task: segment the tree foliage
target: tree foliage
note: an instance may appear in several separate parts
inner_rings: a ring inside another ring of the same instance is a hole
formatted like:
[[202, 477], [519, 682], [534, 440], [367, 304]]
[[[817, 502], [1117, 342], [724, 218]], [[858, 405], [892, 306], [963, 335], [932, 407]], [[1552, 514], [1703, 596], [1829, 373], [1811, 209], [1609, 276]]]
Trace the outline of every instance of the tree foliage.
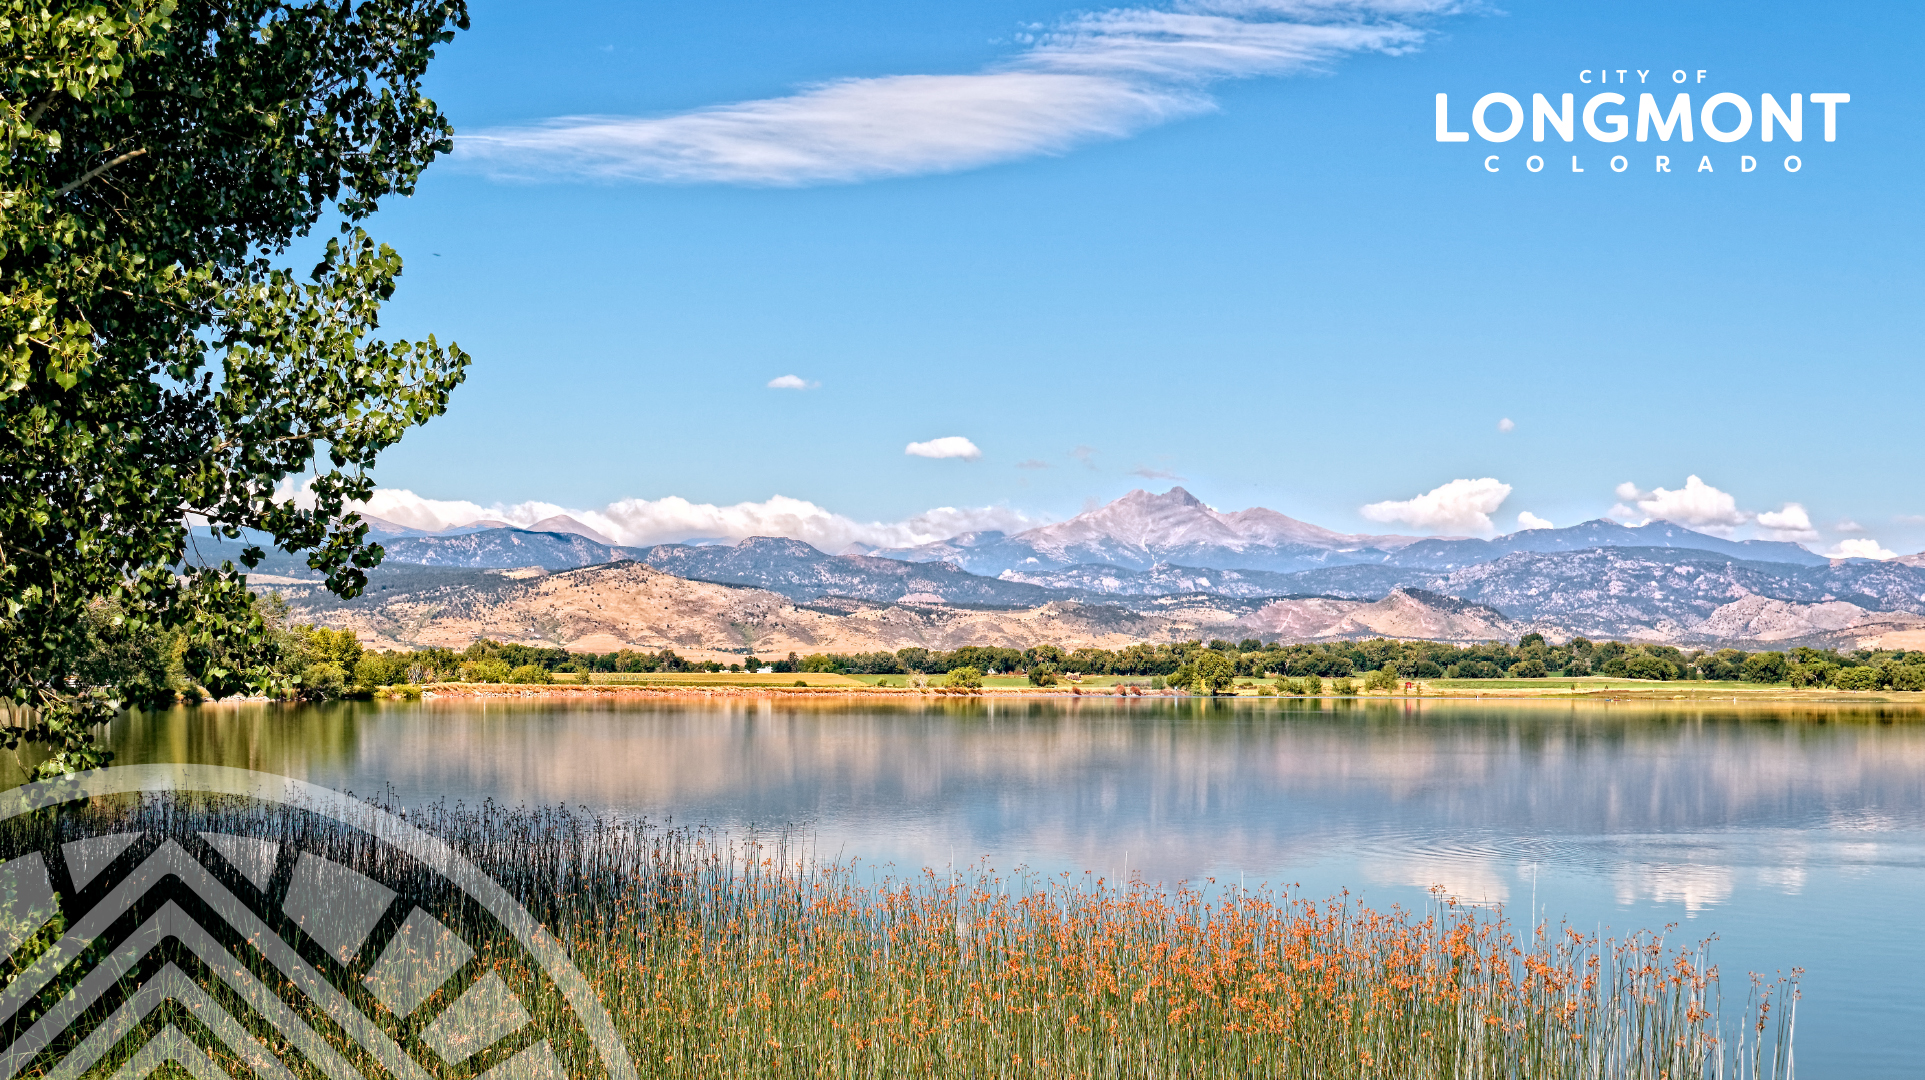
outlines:
[[[442, 413], [468, 362], [455, 345], [377, 339], [379, 306], [393, 294], [402, 259], [357, 226], [387, 198], [411, 194], [424, 167], [451, 147], [451, 125], [419, 88], [435, 49], [468, 23], [464, 0], [361, 0], [358, 4], [240, 0], [80, 3], [10, 0], [0, 4], [0, 134], [7, 152], [0, 184], [0, 679], [33, 722], [13, 735], [55, 744], [44, 774], [89, 767], [106, 760], [84, 733], [139, 688], [81, 664], [105, 612], [111, 637], [176, 640], [185, 675], [217, 696], [268, 684], [254, 646], [266, 630], [244, 580], [263, 552], [256, 542], [215, 566], [195, 562], [189, 526], [198, 521], [229, 541], [253, 536], [307, 557], [337, 595], [355, 595], [382, 554], [348, 506], [373, 491], [367, 468], [408, 429]], [[304, 277], [290, 267], [291, 249], [327, 218], [340, 226]], [[286, 480], [310, 472], [302, 505], [276, 495]]]

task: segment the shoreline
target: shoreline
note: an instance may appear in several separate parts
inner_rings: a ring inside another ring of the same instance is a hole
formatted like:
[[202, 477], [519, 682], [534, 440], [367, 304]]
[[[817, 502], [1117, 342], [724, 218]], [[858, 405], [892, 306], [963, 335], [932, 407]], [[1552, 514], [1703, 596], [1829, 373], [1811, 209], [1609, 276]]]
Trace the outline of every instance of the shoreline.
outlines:
[[952, 691], [940, 687], [677, 685], [618, 684], [614, 685], [429, 684], [422, 687], [421, 700], [571, 698], [595, 700], [633, 698], [661, 699], [778, 698], [918, 701], [1021, 700], [1125, 700], [1134, 699], [1297, 702], [1496, 701], [1663, 701], [1716, 703], [1877, 704], [1925, 706], [1925, 693], [1778, 688], [1747, 691], [1715, 690], [1688, 691], [1673, 684], [1657, 684], [1649, 689], [1616, 687], [1572, 690], [1426, 688], [1416, 692], [1262, 696], [1248, 693], [1207, 697], [1169, 689], [1119, 694], [1110, 689], [992, 687], [969, 691]]

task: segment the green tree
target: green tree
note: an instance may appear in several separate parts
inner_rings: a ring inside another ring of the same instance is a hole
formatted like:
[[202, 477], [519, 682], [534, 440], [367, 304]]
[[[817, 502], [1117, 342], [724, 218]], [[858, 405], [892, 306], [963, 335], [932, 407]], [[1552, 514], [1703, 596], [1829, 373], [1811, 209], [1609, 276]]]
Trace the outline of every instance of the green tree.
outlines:
[[[0, 675], [9, 699], [32, 710], [33, 724], [5, 736], [54, 744], [43, 776], [95, 766], [107, 759], [86, 732], [121, 704], [120, 686], [75, 686], [90, 603], [116, 603], [129, 633], [180, 633], [185, 671], [217, 696], [268, 682], [251, 651], [266, 631], [245, 584], [266, 543], [307, 556], [337, 595], [355, 595], [382, 554], [348, 506], [373, 492], [368, 467], [409, 428], [441, 414], [468, 361], [453, 345], [380, 341], [372, 332], [402, 270], [401, 258], [357, 227], [386, 198], [411, 194], [424, 167], [451, 147], [451, 126], [419, 88], [435, 48], [468, 24], [464, 0], [363, 0], [356, 2], [113, 0], [92, 4], [18, 0], [0, 17], [0, 137], [6, 140], [0, 216]], [[285, 263], [290, 247], [326, 217], [341, 224], [304, 282]], [[190, 561], [188, 521], [198, 519], [235, 546], [216, 563]], [[283, 480], [310, 473], [302, 503], [275, 497]]]
[[506, 662], [496, 659], [483, 659], [463, 662], [459, 668], [459, 677], [462, 682], [498, 684], [508, 682], [512, 670]]
[[1773, 684], [1786, 682], [1789, 676], [1789, 665], [1784, 654], [1777, 652], [1763, 652], [1751, 654], [1744, 659], [1741, 666], [1742, 677], [1744, 681], [1755, 683]]
[[1192, 659], [1188, 684], [1196, 693], [1210, 695], [1223, 694], [1232, 688], [1236, 675], [1236, 663], [1231, 657], [1215, 649], [1199, 651]]
[[983, 683], [983, 674], [979, 669], [969, 666], [951, 668], [947, 675], [946, 685], [953, 688], [968, 690], [981, 690]]
[[548, 669], [533, 663], [518, 666], [509, 671], [505, 680], [507, 683], [545, 685], [553, 683], [553, 678]]
[[1624, 674], [1627, 678], [1658, 681], [1668, 681], [1678, 677], [1679, 671], [1673, 664], [1662, 658], [1646, 653], [1639, 653], [1624, 658]]
[[1023, 663], [1026, 669], [1031, 667], [1042, 666], [1059, 669], [1065, 664], [1066, 655], [1062, 649], [1052, 644], [1043, 644], [1024, 650]]
[[1547, 676], [1548, 671], [1546, 666], [1540, 659], [1533, 658], [1514, 663], [1507, 673], [1510, 678], [1543, 678]]
[[1832, 675], [1832, 684], [1842, 690], [1867, 691], [1879, 689], [1881, 681], [1879, 671], [1869, 666], [1854, 666], [1837, 669]]

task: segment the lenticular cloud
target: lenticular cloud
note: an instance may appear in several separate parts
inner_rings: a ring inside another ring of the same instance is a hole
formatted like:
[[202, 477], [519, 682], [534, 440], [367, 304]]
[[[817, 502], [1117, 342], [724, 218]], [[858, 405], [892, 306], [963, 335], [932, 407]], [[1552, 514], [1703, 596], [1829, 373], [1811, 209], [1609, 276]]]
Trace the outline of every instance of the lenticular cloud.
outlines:
[[1027, 48], [986, 70], [965, 74], [917, 74], [827, 81], [786, 96], [719, 105], [663, 116], [565, 116], [531, 124], [496, 127], [457, 137], [455, 161], [499, 178], [794, 186], [948, 172], [1069, 150], [1091, 141], [1126, 137], [1145, 128], [1214, 109], [1204, 86], [1225, 79], [1284, 75], [1319, 68], [1351, 52], [1408, 52], [1426, 37], [1413, 19], [1456, 9], [1444, 0], [1280, 0], [1193, 0], [1170, 9], [1117, 8], [1074, 16], [1039, 34], [1022, 35]]

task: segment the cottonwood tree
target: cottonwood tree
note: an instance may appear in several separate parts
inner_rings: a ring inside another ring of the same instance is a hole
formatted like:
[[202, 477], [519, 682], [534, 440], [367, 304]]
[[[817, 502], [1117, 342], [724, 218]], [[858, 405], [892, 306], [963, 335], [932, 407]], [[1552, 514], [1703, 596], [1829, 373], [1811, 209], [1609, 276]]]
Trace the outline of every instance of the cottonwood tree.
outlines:
[[[403, 262], [357, 226], [386, 198], [411, 194], [424, 167], [452, 147], [452, 127], [419, 86], [436, 48], [469, 24], [464, 0], [361, 0], [351, 3], [0, 0], [0, 134], [6, 149], [0, 180], [0, 680], [16, 714], [4, 737], [52, 744], [43, 776], [91, 767], [107, 760], [87, 732], [123, 704], [121, 686], [89, 686], [76, 676], [90, 612], [109, 608], [125, 633], [178, 632], [190, 676], [218, 695], [264, 686], [252, 660], [263, 633], [244, 576], [265, 554], [256, 543], [217, 565], [190, 565], [190, 526], [197, 522], [232, 541], [249, 529], [306, 558], [339, 596], [355, 595], [382, 554], [348, 505], [373, 491], [367, 468], [408, 429], [442, 413], [469, 360], [456, 346], [376, 338], [378, 308], [393, 293]], [[275, 499], [283, 480], [309, 473], [310, 506]], [[289, 265], [297, 240], [319, 261], [305, 275]]]

